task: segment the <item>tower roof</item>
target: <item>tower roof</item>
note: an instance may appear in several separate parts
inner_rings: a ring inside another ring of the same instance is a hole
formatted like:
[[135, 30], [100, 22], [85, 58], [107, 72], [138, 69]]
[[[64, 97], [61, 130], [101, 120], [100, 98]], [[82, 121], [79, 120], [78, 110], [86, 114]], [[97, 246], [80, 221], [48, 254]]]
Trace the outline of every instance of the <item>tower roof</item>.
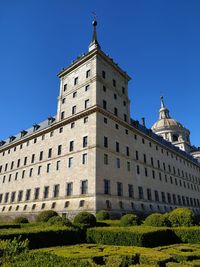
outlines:
[[98, 42], [97, 37], [97, 33], [96, 28], [97, 24], [96, 15], [94, 15], [94, 19], [92, 23], [93, 27], [93, 33], [91, 43], [89, 45], [89, 52], [93, 50], [94, 49], [98, 48], [101, 49], [101, 48]]

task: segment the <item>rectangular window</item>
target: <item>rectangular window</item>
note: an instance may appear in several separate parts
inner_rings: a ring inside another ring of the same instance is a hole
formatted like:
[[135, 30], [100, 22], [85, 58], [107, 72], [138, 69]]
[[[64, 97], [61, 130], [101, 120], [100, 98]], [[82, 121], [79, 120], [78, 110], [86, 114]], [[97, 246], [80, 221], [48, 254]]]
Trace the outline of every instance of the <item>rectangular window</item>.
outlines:
[[161, 194], [162, 202], [165, 203], [166, 201], [165, 197], [165, 193], [163, 192], [161, 192]]
[[26, 166], [27, 162], [27, 157], [25, 157], [24, 160], [24, 166]]
[[18, 201], [22, 201], [23, 193], [23, 191], [21, 189], [18, 193]]
[[31, 161], [31, 163], [34, 163], [35, 158], [35, 154], [32, 154]]
[[54, 198], [59, 196], [59, 190], [60, 186], [61, 185], [58, 184], [54, 185], [53, 196]]
[[15, 200], [16, 192], [12, 192], [11, 195], [11, 202], [14, 202]]
[[15, 180], [17, 180], [18, 176], [18, 172], [16, 172], [15, 175]]
[[88, 91], [90, 89], [90, 85], [86, 85], [85, 87], [85, 91]]
[[85, 108], [86, 110], [89, 106], [89, 99], [85, 100]]
[[67, 89], [67, 84], [64, 84], [64, 88], [63, 91], [65, 92]]
[[35, 188], [34, 194], [34, 198], [35, 200], [39, 199], [39, 194], [40, 188]]
[[122, 196], [123, 194], [123, 186], [121, 182], [117, 182], [117, 194], [118, 196]]
[[136, 170], [137, 170], [137, 174], [140, 174], [140, 167], [141, 166], [137, 165]]
[[110, 194], [110, 180], [106, 179], [104, 179], [104, 194]]
[[42, 174], [41, 173], [41, 170], [42, 166], [38, 166], [38, 175]]
[[151, 189], [148, 188], [147, 191], [147, 198], [148, 200], [152, 200]]
[[120, 168], [120, 159], [118, 158], [116, 158], [116, 167], [119, 168]]
[[74, 85], [77, 85], [78, 83], [78, 77], [75, 77], [74, 80]]
[[66, 196], [71, 196], [73, 193], [73, 184], [74, 183], [70, 182], [66, 184]]
[[56, 170], [58, 171], [60, 167], [60, 161], [57, 161], [56, 164]]
[[74, 149], [74, 141], [70, 141], [69, 147], [69, 151], [72, 152]]
[[31, 190], [32, 189], [27, 189], [26, 192], [26, 198], [24, 199], [29, 200], [30, 200]]
[[45, 186], [44, 189], [44, 198], [48, 198], [49, 194], [49, 186]]
[[128, 194], [130, 198], [133, 198], [134, 196], [133, 185], [132, 184], [128, 184]]
[[102, 78], [105, 79], [106, 77], [106, 73], [103, 69], [102, 74]]
[[103, 102], [103, 109], [105, 109], [106, 111], [107, 107], [107, 103], [104, 99]]
[[129, 151], [129, 147], [126, 147], [126, 156], [129, 156], [130, 155]]
[[73, 98], [76, 98], [77, 96], [77, 91], [73, 92]]
[[139, 154], [137, 150], [136, 151], [136, 160], [139, 160]]
[[47, 166], [47, 174], [48, 172], [49, 174], [50, 170], [51, 163], [48, 163]]
[[61, 155], [62, 151], [62, 145], [60, 145], [58, 146], [58, 150], [57, 154], [60, 155]]
[[86, 78], [89, 78], [90, 76], [90, 72], [91, 74], [90, 70], [87, 70], [86, 73]]
[[48, 158], [51, 158], [52, 156], [52, 149], [51, 147], [48, 151]]
[[20, 159], [18, 159], [17, 164], [17, 168], [21, 167], [20, 166]]
[[43, 151], [40, 151], [39, 160], [41, 161], [43, 158]]
[[146, 154], [142, 155], [144, 156], [144, 162], [146, 165]]
[[116, 87], [116, 81], [117, 80], [113, 79], [113, 86]]
[[82, 164], [87, 164], [87, 153], [84, 153], [82, 156]]
[[104, 164], [107, 165], [108, 165], [108, 154], [104, 154]]
[[144, 189], [140, 186], [138, 187], [139, 199], [144, 199], [143, 190]]
[[114, 115], [117, 116], [118, 116], [118, 109], [116, 108], [114, 108]]
[[85, 180], [81, 181], [81, 194], [87, 194], [88, 192], [88, 180]]
[[68, 160], [68, 168], [71, 168], [73, 165], [73, 157], [70, 157]]
[[104, 147], [108, 148], [106, 147], [108, 147], [108, 137], [105, 137], [104, 135]]
[[73, 106], [72, 109], [72, 115], [76, 113], [76, 106]]
[[120, 143], [116, 142], [116, 152], [119, 152], [119, 144]]
[[5, 194], [4, 202], [7, 203], [8, 202], [9, 194], [8, 192], [6, 193]]
[[127, 116], [128, 115], [124, 114], [124, 121], [127, 122]]
[[131, 162], [127, 161], [127, 171], [130, 171], [130, 163]]
[[23, 170], [22, 173], [22, 180], [25, 176], [25, 170]]
[[30, 168], [29, 175], [29, 177], [31, 177], [33, 172], [33, 168]]
[[65, 111], [61, 112], [61, 119], [62, 121], [65, 117], [65, 112], [63, 112]]
[[87, 147], [88, 145], [88, 136], [84, 136], [83, 139], [83, 147]]
[[159, 202], [159, 195], [157, 190], [154, 191], [155, 197], [155, 201], [158, 202]]

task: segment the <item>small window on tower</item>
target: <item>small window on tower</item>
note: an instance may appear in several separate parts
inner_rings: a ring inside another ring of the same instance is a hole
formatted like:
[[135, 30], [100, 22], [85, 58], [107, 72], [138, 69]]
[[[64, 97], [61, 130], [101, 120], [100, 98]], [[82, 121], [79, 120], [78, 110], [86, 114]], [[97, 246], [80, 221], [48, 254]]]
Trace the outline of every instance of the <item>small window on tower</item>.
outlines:
[[89, 69], [88, 71], [87, 69], [86, 74], [86, 78], [90, 77], [90, 73], [91, 74]]
[[102, 76], [105, 80], [106, 76], [106, 73], [103, 69], [102, 74]]
[[78, 78], [77, 76], [74, 80], [74, 85], [77, 85], [78, 83]]
[[63, 91], [65, 92], [67, 89], [67, 84], [64, 84], [64, 88]]

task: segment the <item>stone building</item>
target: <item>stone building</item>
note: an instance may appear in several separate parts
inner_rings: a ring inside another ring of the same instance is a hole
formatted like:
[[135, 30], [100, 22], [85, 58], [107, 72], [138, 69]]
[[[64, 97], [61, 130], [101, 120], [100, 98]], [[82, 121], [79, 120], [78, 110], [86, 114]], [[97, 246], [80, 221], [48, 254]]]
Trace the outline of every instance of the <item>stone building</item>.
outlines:
[[[166, 137], [168, 141], [159, 136], [163, 132], [156, 132], [162, 124], [160, 120], [153, 127], [156, 133], [130, 118], [130, 101], [128, 95], [128, 82], [131, 78], [113, 60], [102, 51], [97, 40], [96, 29], [97, 22], [93, 21], [94, 30], [88, 53], [84, 54], [59, 73], [60, 85], [57, 114], [41, 123], [35, 124], [29, 129], [22, 131], [18, 134], [0, 142], [0, 215], [13, 217], [19, 214], [33, 216], [42, 210], [53, 209], [62, 214], [72, 216], [78, 212], [85, 210], [95, 213], [102, 209], [108, 209], [112, 215], [130, 212], [139, 212], [146, 213], [154, 211], [165, 212], [179, 206], [191, 207], [196, 213], [200, 213], [200, 199], [199, 195], [200, 183], [200, 164], [186, 151], [189, 144], [189, 131], [176, 122], [169, 118], [169, 114], [163, 103], [160, 112], [160, 119], [168, 121], [172, 127]], [[172, 128], [178, 130], [179, 136], [175, 136]], [[180, 144], [180, 149], [169, 142]]]

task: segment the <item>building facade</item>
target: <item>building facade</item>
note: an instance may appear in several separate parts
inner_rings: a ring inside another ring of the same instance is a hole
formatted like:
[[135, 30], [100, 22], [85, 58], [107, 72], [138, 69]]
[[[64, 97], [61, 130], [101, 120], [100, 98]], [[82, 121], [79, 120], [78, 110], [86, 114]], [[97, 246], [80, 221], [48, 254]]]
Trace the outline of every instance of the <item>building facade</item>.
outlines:
[[50, 117], [45, 121], [34, 125], [30, 129], [22, 131], [18, 134], [0, 142], [0, 215], [14, 217], [21, 214], [31, 217], [43, 210], [53, 209], [61, 214], [65, 214], [70, 217], [83, 210], [95, 213], [103, 209], [109, 210], [112, 215], [134, 212], [148, 213], [153, 211], [164, 212], [180, 206], [189, 207], [199, 214], [200, 210], [200, 166], [196, 159], [186, 152], [181, 150], [149, 129], [130, 118], [130, 101], [128, 95], [128, 82], [130, 78], [113, 60], [102, 51], [97, 40], [96, 29], [97, 21], [93, 21], [94, 30], [88, 53], [81, 56], [68, 67], [62, 70], [58, 75], [60, 79], [60, 91], [56, 116]]

